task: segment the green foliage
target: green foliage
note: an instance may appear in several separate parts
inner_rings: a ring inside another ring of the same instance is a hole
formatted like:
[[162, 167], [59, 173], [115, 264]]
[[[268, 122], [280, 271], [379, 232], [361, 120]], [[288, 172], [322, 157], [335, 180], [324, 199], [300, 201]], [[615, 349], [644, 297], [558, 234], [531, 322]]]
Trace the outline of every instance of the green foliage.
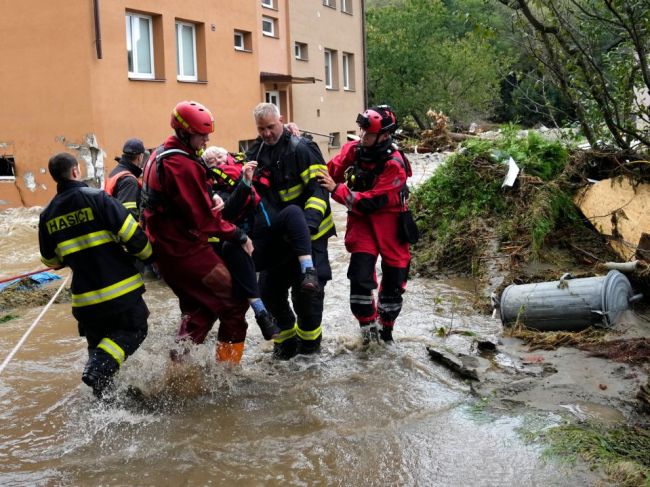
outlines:
[[1, 317], [0, 318], [0, 323], [5, 323], [18, 317], [17, 315], [13, 315], [9, 314]]
[[538, 61], [538, 72], [546, 73], [579, 122], [586, 138], [594, 147], [606, 142], [629, 152], [639, 140], [646, 150], [650, 149], [650, 133], [638, 120], [650, 121], [650, 108], [638, 102], [639, 93], [650, 88], [650, 65], [647, 61], [650, 42], [650, 2], [634, 0], [586, 0], [567, 2], [558, 2], [551, 0], [524, 0], [517, 2], [498, 0], [498, 2], [513, 9], [514, 31], [520, 33], [522, 46]]
[[[538, 256], [550, 233], [562, 226], [580, 223], [571, 196], [557, 182], [568, 162], [568, 150], [559, 142], [546, 140], [536, 134], [530, 133], [524, 137], [518, 137], [517, 127], [509, 126], [504, 128], [502, 137], [494, 141], [480, 139], [468, 141], [462, 150], [453, 155], [426, 181], [413, 193], [412, 202], [423, 242], [415, 248], [421, 270], [432, 264], [472, 273], [476, 255], [480, 255], [487, 233], [503, 241], [520, 240], [526, 241], [533, 256]], [[522, 170], [517, 188], [504, 190], [501, 186], [507, 170], [507, 159], [513, 157]]]
[[371, 103], [390, 103], [400, 118], [410, 113], [422, 121], [429, 107], [441, 111], [458, 121], [470, 121], [476, 117], [484, 117], [490, 113], [499, 95], [499, 80], [509, 62], [508, 54], [499, 48], [491, 28], [479, 20], [481, 14], [485, 15], [488, 8], [484, 2], [474, 0], [468, 5], [437, 0], [405, 0], [397, 2], [386, 2], [367, 9], [368, 85]]

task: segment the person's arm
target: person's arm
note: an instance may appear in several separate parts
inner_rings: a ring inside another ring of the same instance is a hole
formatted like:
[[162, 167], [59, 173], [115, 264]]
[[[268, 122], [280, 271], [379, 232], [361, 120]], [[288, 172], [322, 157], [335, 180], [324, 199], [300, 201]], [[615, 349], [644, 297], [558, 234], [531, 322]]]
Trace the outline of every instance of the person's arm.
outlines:
[[329, 193], [319, 183], [318, 176], [322, 171], [327, 169], [321, 153], [317, 146], [312, 142], [307, 142], [304, 138], [296, 150], [296, 155], [301, 174], [306, 182], [306, 186], [303, 192], [306, 198], [304, 208], [305, 217], [311, 234], [313, 235], [317, 233], [320, 225], [324, 218], [329, 202]]
[[140, 188], [137, 179], [133, 176], [125, 175], [119, 179], [116, 185], [116, 192], [117, 196], [115, 198], [138, 220], [138, 201], [140, 192]]
[[64, 265], [55, 252], [55, 245], [47, 230], [46, 222], [42, 214], [39, 221], [39, 244], [41, 260], [46, 266], [55, 269], [59, 269], [65, 266]]
[[148, 240], [146, 235], [130, 212], [115, 199], [104, 193], [100, 193], [101, 197], [101, 214], [108, 230], [117, 236], [121, 244], [126, 248], [127, 252], [145, 263], [153, 261], [153, 253], [151, 245]]
[[398, 162], [390, 161], [385, 167], [381, 174], [378, 175], [375, 183], [372, 188], [366, 191], [353, 191], [344, 183], [336, 183], [330, 175], [321, 177], [321, 184], [332, 192], [332, 198], [339, 203], [344, 205], [352, 212], [363, 214], [368, 214], [378, 210], [387, 206], [391, 207], [401, 205], [400, 192], [406, 181], [406, 175], [404, 169], [400, 166]]
[[247, 236], [233, 224], [223, 219], [221, 212], [214, 209], [214, 205], [207, 190], [205, 173], [202, 167], [190, 160], [172, 157], [166, 160], [165, 169], [170, 171], [165, 183], [176, 187], [171, 187], [169, 193], [173, 195], [172, 202], [174, 208], [183, 216], [189, 232], [196, 232], [208, 236], [215, 236], [221, 239], [243, 244]]

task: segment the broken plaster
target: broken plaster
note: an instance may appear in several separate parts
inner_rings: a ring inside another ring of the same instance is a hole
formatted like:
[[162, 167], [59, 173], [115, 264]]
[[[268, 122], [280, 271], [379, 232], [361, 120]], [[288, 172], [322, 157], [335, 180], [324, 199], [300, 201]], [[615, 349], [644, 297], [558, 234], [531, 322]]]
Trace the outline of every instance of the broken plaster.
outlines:
[[36, 188], [36, 184], [35, 180], [34, 175], [31, 171], [24, 173], [23, 178], [24, 186], [32, 192], [34, 192]]
[[98, 144], [95, 134], [87, 134], [83, 144], [67, 143], [64, 136], [57, 137], [57, 140], [65, 144], [67, 148], [77, 151], [79, 157], [84, 163], [86, 169], [85, 174], [84, 181], [88, 182], [91, 186], [99, 187], [103, 187], [104, 179], [104, 159], [106, 154]]

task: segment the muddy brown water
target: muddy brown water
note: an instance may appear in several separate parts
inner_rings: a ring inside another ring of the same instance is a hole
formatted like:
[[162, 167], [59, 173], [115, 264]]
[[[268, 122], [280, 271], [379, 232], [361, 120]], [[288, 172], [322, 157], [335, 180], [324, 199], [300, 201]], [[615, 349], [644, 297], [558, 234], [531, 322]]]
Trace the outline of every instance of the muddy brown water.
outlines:
[[[436, 328], [451, 325], [489, 336], [499, 334], [500, 324], [487, 317], [467, 313], [471, 296], [467, 283], [434, 281], [415, 277], [409, 282], [404, 309], [395, 330], [396, 345], [389, 348], [377, 345], [363, 350], [348, 304], [347, 255], [342, 244], [346, 216], [342, 208], [334, 204], [339, 237], [329, 241], [334, 278], [326, 288], [323, 353], [316, 357], [300, 357], [284, 363], [271, 359], [271, 345], [263, 340], [252, 319], [244, 358], [240, 367], [228, 368], [213, 362], [214, 334], [191, 354], [191, 369], [169, 386], [169, 349], [180, 317], [175, 297], [160, 281], [148, 282], [145, 298], [151, 310], [150, 333], [140, 350], [124, 364], [117, 380], [119, 391], [133, 384], [150, 396], [145, 405], [119, 401], [111, 406], [96, 402], [79, 378], [86, 358], [85, 341], [79, 337], [68, 304], [54, 304], [0, 377], [0, 485], [299, 485], [407, 485], [411, 486], [584, 485], [585, 474], [542, 461], [539, 446], [526, 443], [518, 432], [532, 422], [553, 424], [559, 418], [508, 414], [496, 415], [482, 411], [468, 384], [430, 360], [425, 347], [434, 341]], [[35, 209], [9, 210], [0, 215], [0, 276], [39, 268]], [[7, 356], [42, 308], [12, 310], [18, 317], [0, 325], [0, 361]], [[418, 178], [423, 178], [435, 165], [425, 160], [416, 165]], [[467, 338], [450, 336], [449, 346], [467, 346], [453, 341]]]

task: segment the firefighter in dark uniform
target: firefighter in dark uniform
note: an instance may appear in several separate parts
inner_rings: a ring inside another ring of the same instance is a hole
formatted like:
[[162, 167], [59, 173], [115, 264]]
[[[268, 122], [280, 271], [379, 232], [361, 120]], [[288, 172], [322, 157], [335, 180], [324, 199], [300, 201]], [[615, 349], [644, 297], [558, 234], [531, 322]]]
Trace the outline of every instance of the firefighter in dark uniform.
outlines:
[[141, 187], [140, 177], [142, 173], [142, 168], [146, 159], [146, 151], [143, 142], [139, 139], [133, 138], [126, 141], [123, 147], [123, 153], [121, 157], [116, 159], [118, 162], [117, 166], [110, 172], [109, 176], [105, 181], [104, 188], [107, 193], [117, 199], [126, 208], [130, 211], [136, 220], [139, 219], [139, 206]]
[[48, 170], [57, 184], [57, 194], [40, 216], [39, 229], [39, 242], [42, 261], [52, 268], [70, 267], [72, 271], [72, 312], [78, 323], [79, 333], [87, 339], [89, 357], [82, 375], [82, 381], [92, 388], [95, 395], [101, 398], [123, 362], [137, 350], [147, 334], [148, 309], [142, 297], [145, 289], [141, 275], [134, 266], [135, 258], [148, 263], [152, 257], [152, 247], [132, 215], [118, 202], [102, 190], [90, 188], [80, 180], [80, 170], [77, 160], [69, 153], [60, 153], [49, 159]]
[[[396, 117], [387, 106], [379, 106], [367, 110], [357, 118], [361, 140], [348, 142], [328, 164], [328, 171], [319, 176], [322, 186], [332, 193], [332, 199], [347, 207], [348, 211], [345, 245], [351, 256], [347, 274], [350, 281], [350, 303], [351, 311], [359, 322], [364, 343], [381, 340], [388, 343], [393, 341], [392, 333], [395, 322], [401, 310], [411, 257], [408, 242], [400, 237], [400, 214], [406, 210], [406, 199], [408, 192], [406, 181], [411, 172], [408, 162], [394, 144], [391, 135], [396, 130]], [[372, 291], [378, 287], [375, 269], [378, 256], [381, 256], [382, 279], [376, 303]]]
[[[327, 191], [320, 187], [315, 175], [326, 168], [321, 152], [311, 140], [293, 135], [283, 124], [277, 106], [263, 102], [254, 109], [254, 116], [259, 136], [256, 142], [245, 155], [250, 161], [257, 161], [258, 166], [253, 181], [254, 186], [261, 199], [255, 214], [253, 227], [250, 231], [255, 245], [254, 259], [260, 274], [259, 280], [262, 299], [282, 329], [281, 336], [274, 339], [274, 353], [277, 358], [288, 359], [297, 353], [306, 354], [319, 352], [322, 335], [321, 325], [325, 283], [332, 278], [327, 247], [329, 237], [336, 234]], [[287, 244], [284, 235], [299, 234], [290, 227], [299, 222], [299, 218], [305, 218], [310, 233], [311, 247], [309, 261], [297, 260]], [[272, 231], [275, 226], [283, 227], [282, 235]], [[293, 307], [293, 311], [288, 300], [290, 288]]]

